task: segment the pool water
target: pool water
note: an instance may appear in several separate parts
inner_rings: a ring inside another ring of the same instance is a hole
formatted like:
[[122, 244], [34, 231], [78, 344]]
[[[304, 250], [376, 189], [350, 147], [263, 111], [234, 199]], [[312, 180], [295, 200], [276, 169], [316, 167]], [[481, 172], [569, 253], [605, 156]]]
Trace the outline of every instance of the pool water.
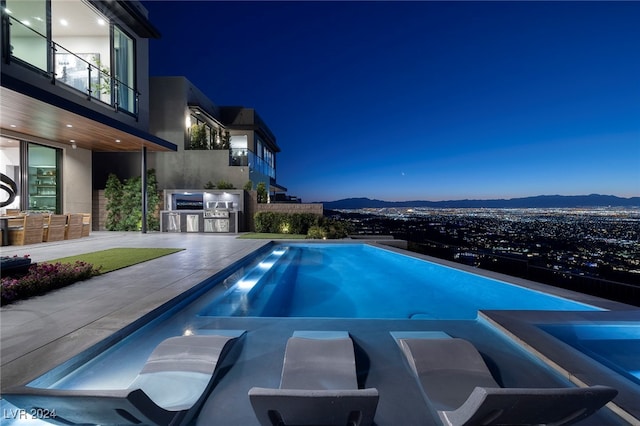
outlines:
[[635, 383], [640, 384], [640, 323], [623, 323], [617, 322], [609, 324], [605, 323], [591, 324], [547, 324], [538, 326], [543, 330], [588, 356], [619, 373]]
[[441, 319], [475, 319], [479, 310], [600, 310], [594, 307], [426, 261], [364, 244], [297, 244], [288, 246], [278, 246], [256, 269], [258, 273], [251, 273], [239, 280], [235, 288], [224, 296], [214, 301], [198, 314], [204, 316], [334, 317], [343, 318], [406, 318]]

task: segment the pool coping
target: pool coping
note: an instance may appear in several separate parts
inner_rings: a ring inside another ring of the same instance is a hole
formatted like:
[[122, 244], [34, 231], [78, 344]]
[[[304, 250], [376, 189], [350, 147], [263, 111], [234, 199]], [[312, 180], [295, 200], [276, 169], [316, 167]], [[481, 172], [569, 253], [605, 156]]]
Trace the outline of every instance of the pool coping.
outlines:
[[603, 324], [640, 322], [640, 309], [625, 311], [480, 311], [479, 316], [485, 319], [534, 356], [541, 360], [558, 373], [579, 387], [598, 385], [610, 386], [618, 390], [618, 395], [606, 406], [630, 424], [640, 424], [640, 387], [620, 374], [541, 329], [540, 325], [553, 324]]

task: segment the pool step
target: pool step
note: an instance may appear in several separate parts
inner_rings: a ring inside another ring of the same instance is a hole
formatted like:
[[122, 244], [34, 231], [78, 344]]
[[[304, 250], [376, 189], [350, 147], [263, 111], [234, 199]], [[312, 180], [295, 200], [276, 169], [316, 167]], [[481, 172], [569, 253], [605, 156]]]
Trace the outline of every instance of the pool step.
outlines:
[[268, 302], [268, 295], [278, 280], [278, 272], [288, 265], [289, 254], [291, 250], [289, 247], [278, 247], [244, 275], [223, 295], [200, 312], [198, 316], [250, 316], [259, 315], [262, 310], [260, 306]]

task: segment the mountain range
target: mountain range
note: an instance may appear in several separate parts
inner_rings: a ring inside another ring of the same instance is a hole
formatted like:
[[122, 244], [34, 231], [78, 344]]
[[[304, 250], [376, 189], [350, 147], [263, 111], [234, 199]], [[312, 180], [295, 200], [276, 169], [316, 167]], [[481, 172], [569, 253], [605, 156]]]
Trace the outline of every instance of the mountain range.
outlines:
[[477, 200], [428, 201], [424, 200], [404, 201], [387, 201], [365, 198], [350, 198], [322, 203], [325, 209], [347, 209], [405, 207], [455, 208], [569, 208], [592, 207], [640, 207], [640, 197], [625, 198], [609, 195], [593, 194], [589, 195], [570, 196], [552, 195], [545, 195], [521, 198], [503, 199]]

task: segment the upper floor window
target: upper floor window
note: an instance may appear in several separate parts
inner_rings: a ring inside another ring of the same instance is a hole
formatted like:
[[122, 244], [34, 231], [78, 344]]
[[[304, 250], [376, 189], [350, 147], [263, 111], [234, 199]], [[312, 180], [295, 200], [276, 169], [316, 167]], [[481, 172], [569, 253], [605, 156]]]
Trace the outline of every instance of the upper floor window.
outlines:
[[9, 17], [9, 46], [11, 58], [43, 71], [54, 78], [56, 83], [61, 83], [95, 99], [132, 114], [137, 114], [137, 96], [135, 72], [135, 41], [85, 0], [6, 0], [6, 10]]
[[47, 0], [35, 0], [31, 1], [17, 0], [6, 0], [5, 12], [9, 15], [11, 22], [11, 28], [10, 51], [11, 55], [41, 70], [48, 71], [47, 38], [48, 34], [47, 27]]

